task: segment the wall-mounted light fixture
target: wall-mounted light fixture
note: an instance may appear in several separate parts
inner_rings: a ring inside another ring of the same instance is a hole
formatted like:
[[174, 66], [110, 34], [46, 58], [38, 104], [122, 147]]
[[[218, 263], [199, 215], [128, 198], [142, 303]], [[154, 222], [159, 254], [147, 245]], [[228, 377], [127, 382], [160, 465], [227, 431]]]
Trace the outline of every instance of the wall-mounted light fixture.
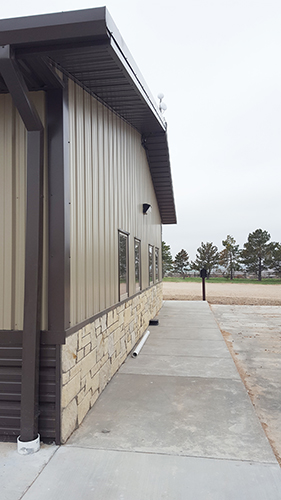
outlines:
[[146, 215], [147, 215], [147, 213], [151, 211], [151, 205], [147, 203], [144, 203], [143, 206], [143, 214]]

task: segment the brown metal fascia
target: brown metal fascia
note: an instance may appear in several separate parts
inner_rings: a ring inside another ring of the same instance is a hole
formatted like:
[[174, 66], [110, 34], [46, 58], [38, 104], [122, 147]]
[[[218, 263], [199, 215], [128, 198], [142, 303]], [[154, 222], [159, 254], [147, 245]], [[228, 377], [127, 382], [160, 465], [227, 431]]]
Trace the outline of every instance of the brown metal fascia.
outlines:
[[88, 38], [92, 39], [96, 37], [107, 37], [105, 22], [106, 10], [105, 6], [100, 8], [86, 9], [82, 10], [22, 17], [18, 18], [6, 19], [0, 21], [0, 44], [21, 45], [31, 45], [35, 43], [44, 43], [50, 46], [58, 41], [76, 40]]
[[38, 434], [38, 398], [39, 376], [39, 357], [41, 310], [42, 280], [43, 201], [43, 153], [44, 145], [43, 126], [33, 103], [29, 100], [27, 88], [17, 63], [12, 54], [9, 46], [1, 46], [0, 51], [0, 72], [10, 93], [16, 107], [27, 129], [27, 192], [26, 225], [25, 274], [23, 345], [22, 372], [21, 415], [21, 441], [30, 441], [36, 438]]

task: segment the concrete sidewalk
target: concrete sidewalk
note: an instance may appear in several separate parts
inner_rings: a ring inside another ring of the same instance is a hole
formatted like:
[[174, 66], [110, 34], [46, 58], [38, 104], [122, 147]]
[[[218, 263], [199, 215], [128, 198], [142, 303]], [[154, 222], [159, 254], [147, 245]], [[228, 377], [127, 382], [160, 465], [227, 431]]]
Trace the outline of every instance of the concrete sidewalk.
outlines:
[[[150, 327], [151, 334], [138, 357], [134, 359], [129, 358], [106, 388], [81, 426], [63, 447], [50, 447], [48, 462], [45, 466], [42, 450], [32, 457], [14, 457], [24, 468], [30, 458], [39, 462], [37, 476], [34, 468], [34, 482], [29, 478], [23, 486], [13, 493], [11, 485], [8, 491], [7, 476], [1, 477], [1, 500], [50, 500], [78, 500], [160, 500], [281, 500], [281, 471], [261, 426], [212, 313], [206, 302], [192, 302], [166, 301], [159, 316], [160, 325]], [[15, 467], [14, 477], [17, 484], [17, 471]], [[1, 452], [0, 459], [1, 471], [3, 466]]]

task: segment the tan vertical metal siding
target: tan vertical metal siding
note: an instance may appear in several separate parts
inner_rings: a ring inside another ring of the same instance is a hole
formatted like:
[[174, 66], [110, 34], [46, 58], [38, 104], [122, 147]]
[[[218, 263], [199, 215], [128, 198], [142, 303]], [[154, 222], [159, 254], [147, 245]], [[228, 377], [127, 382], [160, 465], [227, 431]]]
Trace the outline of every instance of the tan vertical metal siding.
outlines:
[[3, 329], [10, 329], [13, 320], [12, 315], [12, 299], [13, 277], [13, 252], [15, 231], [11, 230], [13, 226], [13, 193], [14, 189], [13, 182], [13, 149], [12, 145], [13, 129], [13, 117], [10, 96], [3, 96], [0, 101], [0, 242], [0, 304], [0, 321]]
[[92, 185], [93, 184], [92, 177], [91, 146], [91, 103], [89, 94], [86, 94], [84, 100], [85, 128], [85, 130], [89, 130], [89, 134], [85, 134], [85, 199], [89, 201], [88, 211], [89, 209], [89, 216], [86, 216], [86, 262], [88, 263], [86, 275], [86, 316], [91, 316], [91, 309], [93, 301], [93, 289], [91, 285], [93, 277], [93, 259], [91, 258], [92, 252], [92, 217], [90, 216], [93, 212]]
[[[129, 296], [135, 292], [134, 264], [134, 236], [141, 240], [142, 288], [148, 287], [148, 244], [161, 248], [161, 220], [145, 152], [141, 144], [140, 134], [74, 83], [69, 80], [69, 106], [71, 154], [70, 158], [71, 198], [71, 322], [72, 326], [118, 302], [118, 228], [129, 233]], [[145, 217], [142, 212], [142, 203], [150, 203], [153, 211]]]
[[100, 277], [99, 256], [99, 252], [98, 223], [99, 197], [98, 196], [99, 189], [98, 182], [98, 151], [97, 147], [98, 139], [98, 115], [97, 111], [98, 107], [98, 103], [95, 99], [91, 99], [91, 116], [92, 130], [90, 138], [91, 142], [91, 153], [92, 183], [91, 187], [92, 197], [91, 228], [92, 253], [91, 257], [93, 261], [93, 273], [91, 277], [91, 284], [93, 292], [93, 296], [92, 311], [97, 312], [99, 309], [99, 287]]
[[48, 172], [47, 141], [46, 118], [46, 107], [45, 92], [33, 92], [31, 96], [44, 128], [44, 158], [43, 187], [43, 265], [42, 288], [42, 305], [41, 328], [43, 330], [48, 330], [48, 255], [49, 257], [48, 248]]
[[98, 233], [94, 236], [98, 238], [99, 250], [99, 310], [103, 310], [106, 308], [105, 299], [105, 228], [105, 208], [104, 185], [105, 172], [104, 155], [104, 150], [105, 146], [104, 141], [104, 106], [98, 102], [98, 114], [97, 118], [98, 130], [98, 142], [96, 146], [98, 151], [98, 222]]
[[26, 130], [19, 115], [16, 111], [14, 114], [15, 126], [14, 142], [15, 146], [15, 192], [15, 221], [14, 219], [16, 239], [15, 244], [14, 281], [15, 285], [14, 292], [15, 320], [14, 326], [11, 323], [11, 328], [18, 329], [22, 329], [23, 325], [23, 309], [24, 287], [25, 246], [25, 223], [26, 201]]
[[[26, 131], [22, 121], [13, 104], [11, 97], [7, 95], [0, 95], [0, 239], [1, 243], [0, 248], [0, 329], [11, 330], [23, 329], [24, 274], [25, 254], [25, 224], [26, 202]], [[48, 256], [47, 247], [47, 176], [46, 172], [47, 166], [46, 156], [45, 154], [44, 191], [44, 241], [43, 270], [43, 300], [42, 329], [47, 328], [47, 260]], [[45, 101], [43, 92], [31, 93], [31, 95], [43, 124], [45, 123]]]

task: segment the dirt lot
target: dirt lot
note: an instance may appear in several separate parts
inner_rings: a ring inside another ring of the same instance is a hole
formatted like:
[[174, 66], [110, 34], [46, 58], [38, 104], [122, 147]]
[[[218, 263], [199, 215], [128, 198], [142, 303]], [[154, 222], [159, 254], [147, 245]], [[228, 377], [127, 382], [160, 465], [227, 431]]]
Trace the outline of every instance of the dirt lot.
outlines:
[[[242, 284], [232, 283], [210, 283], [206, 282], [206, 300], [211, 304], [242, 305], [281, 305], [281, 285]], [[164, 300], [202, 300], [202, 287], [201, 283], [188, 282], [183, 283], [163, 282], [163, 290]]]

